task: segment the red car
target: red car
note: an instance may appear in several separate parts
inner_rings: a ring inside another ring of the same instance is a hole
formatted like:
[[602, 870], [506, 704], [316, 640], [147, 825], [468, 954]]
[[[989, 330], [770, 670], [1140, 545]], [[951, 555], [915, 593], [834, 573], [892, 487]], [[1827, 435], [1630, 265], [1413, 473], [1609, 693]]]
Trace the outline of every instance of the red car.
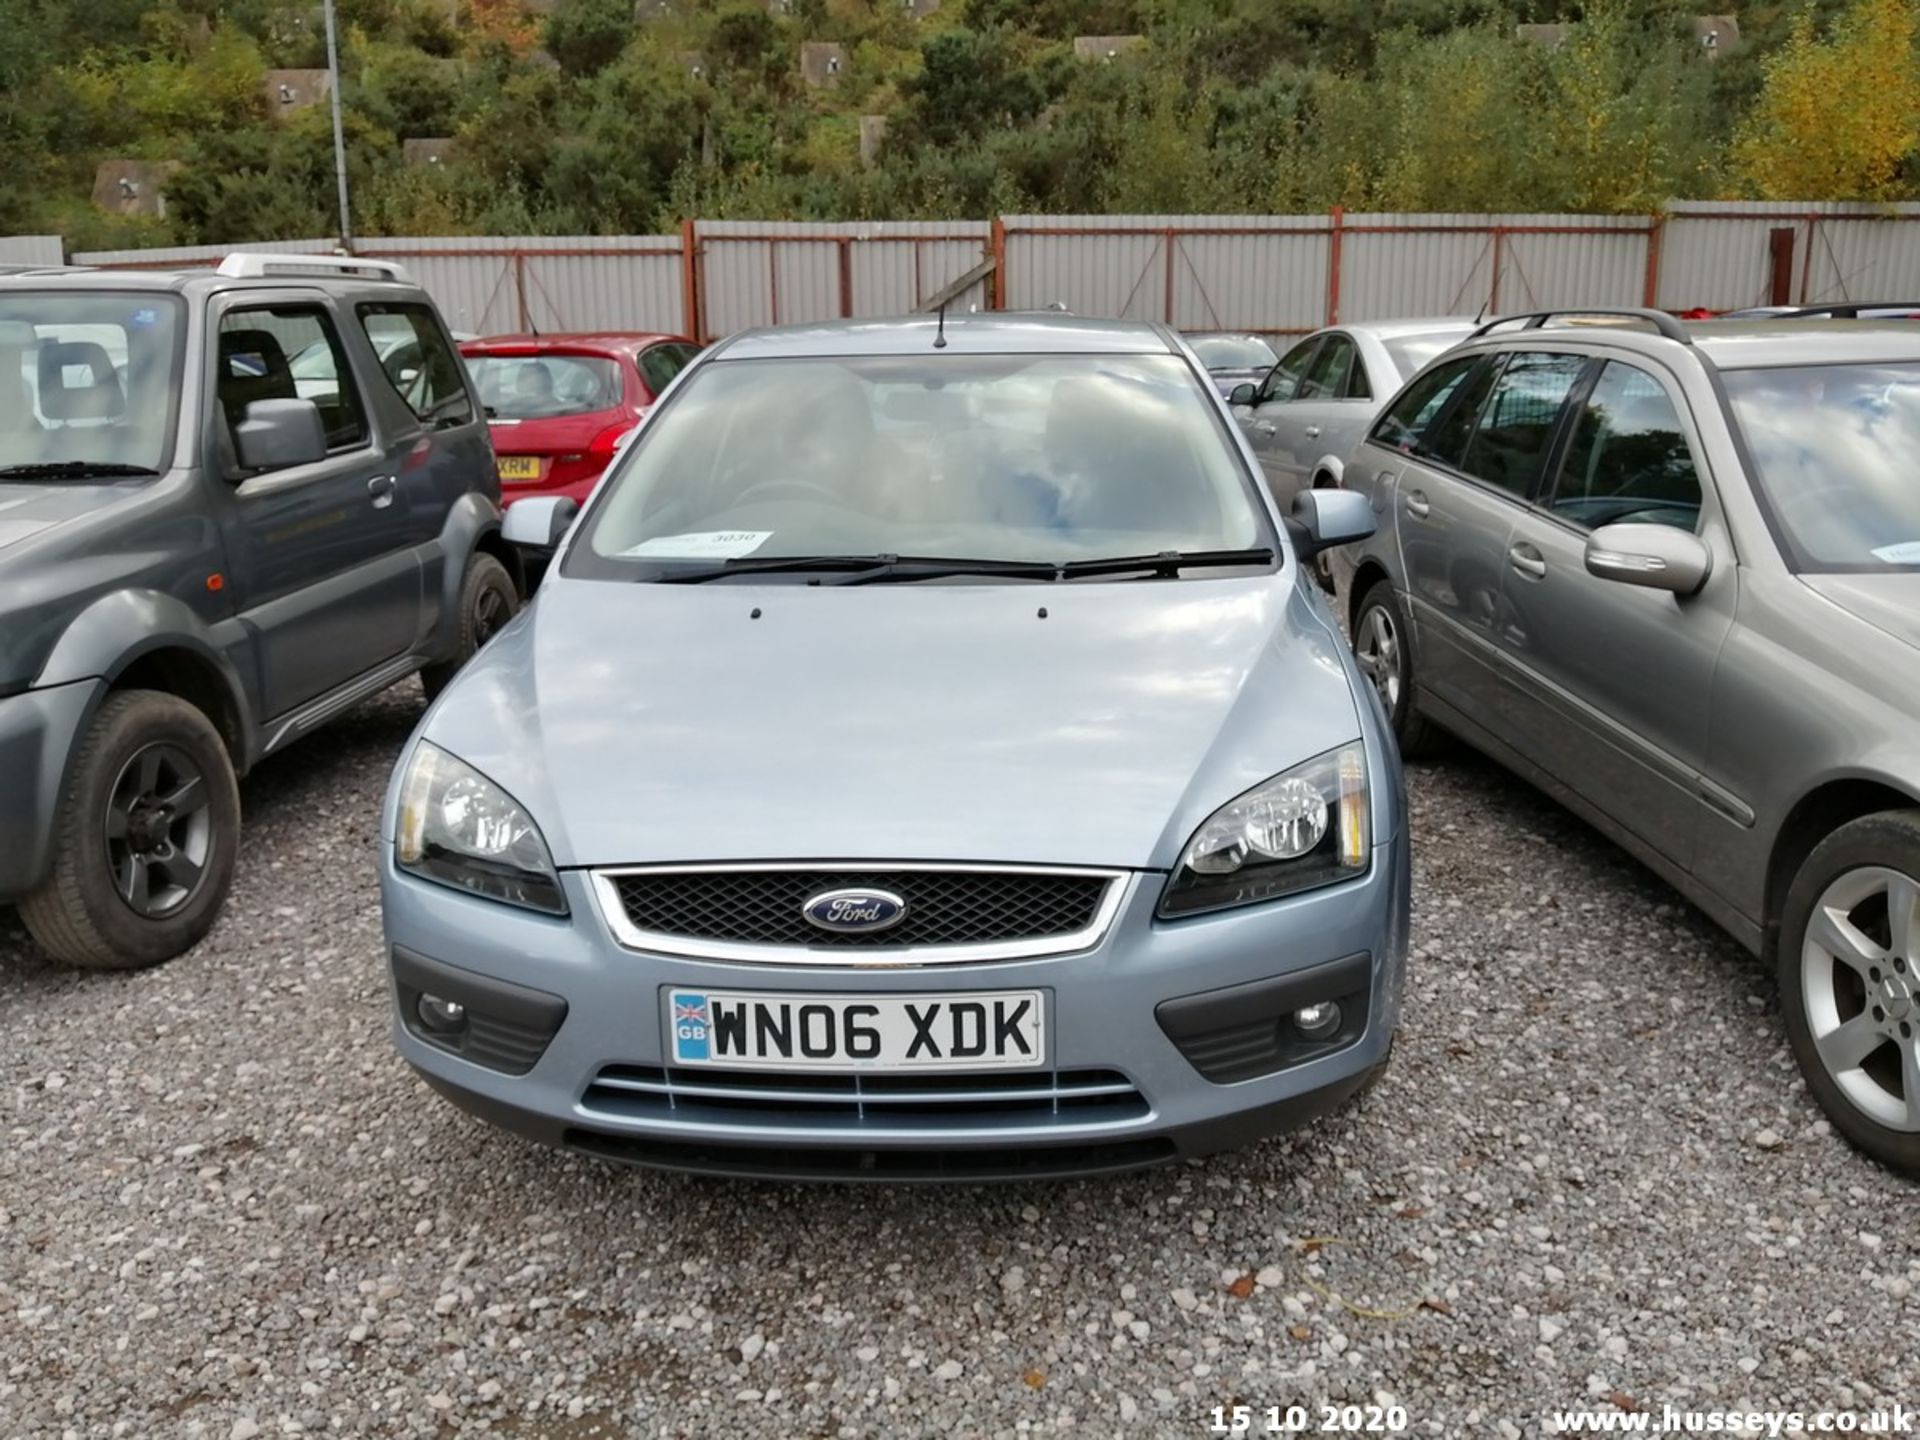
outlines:
[[469, 341], [459, 346], [487, 412], [505, 505], [530, 495], [567, 496], [583, 503], [627, 436], [636, 428], [663, 389], [701, 348], [686, 338], [659, 334], [599, 333], [498, 336]]

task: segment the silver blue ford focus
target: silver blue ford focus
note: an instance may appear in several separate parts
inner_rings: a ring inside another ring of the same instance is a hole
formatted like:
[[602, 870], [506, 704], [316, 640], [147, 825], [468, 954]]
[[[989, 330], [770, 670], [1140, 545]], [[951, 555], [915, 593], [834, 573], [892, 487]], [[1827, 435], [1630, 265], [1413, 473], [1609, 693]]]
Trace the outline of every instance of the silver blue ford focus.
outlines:
[[680, 375], [576, 518], [567, 500], [523, 500], [508, 513], [509, 538], [553, 551], [537, 600], [463, 671], [426, 715], [399, 762], [383, 816], [382, 881], [399, 1050], [459, 1106], [532, 1138], [618, 1161], [716, 1174], [883, 1180], [995, 1180], [1118, 1170], [1223, 1149], [1322, 1115], [1366, 1086], [1387, 1062], [1404, 991], [1410, 864], [1402, 780], [1393, 741], [1302, 561], [1373, 528], [1366, 501], [1341, 491], [1308, 492], [1284, 519], [1195, 356], [1161, 327], [1011, 314], [848, 323], [753, 332], [713, 347]]

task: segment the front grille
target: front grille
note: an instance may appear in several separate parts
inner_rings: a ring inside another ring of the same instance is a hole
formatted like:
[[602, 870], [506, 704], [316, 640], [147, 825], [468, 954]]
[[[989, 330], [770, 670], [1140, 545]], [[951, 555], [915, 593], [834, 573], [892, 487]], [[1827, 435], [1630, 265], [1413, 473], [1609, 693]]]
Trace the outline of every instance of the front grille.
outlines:
[[[734, 944], [838, 949], [967, 946], [1041, 940], [1076, 935], [1094, 925], [1111, 876], [1034, 871], [755, 869], [696, 871], [644, 871], [609, 875], [631, 928], [645, 934]], [[877, 888], [899, 895], [905, 901], [905, 918], [889, 928], [869, 933], [827, 931], [810, 924], [802, 913], [807, 901], [827, 890]]]
[[1114, 1070], [1025, 1071], [927, 1075], [826, 1074], [616, 1065], [603, 1068], [583, 1094], [583, 1107], [611, 1118], [639, 1121], [667, 1119], [718, 1126], [791, 1126], [868, 1133], [905, 1129], [1000, 1129], [1029, 1132], [1056, 1126], [1124, 1123], [1149, 1117], [1150, 1106], [1126, 1075]]
[[571, 1127], [564, 1132], [563, 1144], [579, 1152], [622, 1163], [721, 1176], [842, 1181], [975, 1183], [1043, 1179], [1117, 1172], [1168, 1162], [1177, 1154], [1174, 1142], [1165, 1138], [1123, 1140], [1016, 1149], [807, 1147], [754, 1144], [738, 1145], [612, 1135]]

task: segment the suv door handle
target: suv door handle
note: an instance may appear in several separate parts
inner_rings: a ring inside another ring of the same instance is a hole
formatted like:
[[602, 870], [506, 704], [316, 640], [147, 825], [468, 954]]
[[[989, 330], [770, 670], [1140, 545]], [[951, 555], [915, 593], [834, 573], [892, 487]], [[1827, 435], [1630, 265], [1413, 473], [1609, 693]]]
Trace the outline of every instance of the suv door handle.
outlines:
[[1405, 508], [1410, 515], [1417, 519], [1425, 519], [1430, 513], [1431, 506], [1423, 491], [1413, 490], [1405, 496]]
[[1518, 573], [1532, 579], [1544, 579], [1547, 573], [1546, 562], [1537, 549], [1527, 542], [1516, 542], [1508, 552], [1512, 568]]
[[1314, 425], [1308, 425], [1304, 431], [1305, 436], [1310, 439], [1318, 438], [1321, 433], [1321, 427]]
[[397, 482], [393, 475], [381, 475], [369, 479], [366, 486], [374, 508], [383, 509], [391, 505]]

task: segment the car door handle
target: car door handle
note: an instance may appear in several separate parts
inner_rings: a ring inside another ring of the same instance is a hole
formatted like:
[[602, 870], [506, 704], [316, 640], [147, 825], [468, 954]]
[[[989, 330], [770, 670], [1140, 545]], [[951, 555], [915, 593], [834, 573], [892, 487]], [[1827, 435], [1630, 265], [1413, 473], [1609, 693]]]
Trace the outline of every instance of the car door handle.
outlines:
[[1407, 494], [1404, 501], [1407, 512], [1416, 519], [1424, 519], [1430, 514], [1431, 506], [1423, 491], [1415, 490]]
[[1517, 573], [1532, 579], [1543, 579], [1547, 573], [1547, 564], [1536, 548], [1525, 542], [1517, 542], [1508, 551], [1510, 564]]
[[1305, 428], [1304, 433], [1307, 438], [1312, 439], [1318, 438], [1321, 433], [1321, 427], [1314, 425], [1310, 425]]
[[1272, 422], [1261, 420], [1254, 422], [1251, 428], [1255, 434], [1262, 436], [1270, 436], [1274, 434], [1276, 427]]
[[383, 475], [370, 478], [366, 485], [374, 508], [383, 509], [391, 505], [397, 482], [393, 475]]

